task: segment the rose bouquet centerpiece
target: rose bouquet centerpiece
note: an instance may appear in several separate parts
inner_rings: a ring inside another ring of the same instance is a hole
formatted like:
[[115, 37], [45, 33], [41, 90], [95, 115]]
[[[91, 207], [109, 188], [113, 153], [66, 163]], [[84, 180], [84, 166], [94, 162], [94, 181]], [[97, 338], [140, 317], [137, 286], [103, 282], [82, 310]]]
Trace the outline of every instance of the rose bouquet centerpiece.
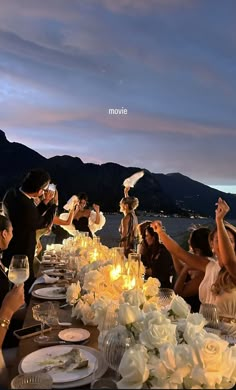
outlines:
[[146, 302], [135, 305], [130, 302], [121, 303], [118, 310], [118, 322], [127, 328], [134, 336], [135, 344], [125, 351], [120, 363], [119, 371], [122, 378], [117, 384], [119, 388], [137, 388], [182, 389], [206, 389], [229, 388], [234, 386], [236, 379], [236, 346], [230, 347], [228, 343], [215, 334], [206, 332], [204, 328], [206, 321], [200, 313], [190, 313], [188, 305], [181, 297], [175, 296], [168, 308], [160, 310], [157, 303]]
[[103, 306], [104, 312], [111, 301], [117, 301], [119, 302], [122, 292], [137, 285], [141, 286], [144, 282], [140, 279], [139, 282], [135, 276], [137, 273], [138, 264], [134, 263], [129, 263], [129, 269], [127, 270], [121, 267], [119, 272], [117, 272], [117, 263], [115, 266], [111, 260], [104, 262], [98, 261], [90, 263], [83, 267], [80, 274], [80, 279], [77, 283], [73, 283], [67, 290], [67, 302], [73, 306], [72, 312], [72, 316], [82, 320], [84, 324], [96, 325], [100, 326], [99, 319], [101, 316], [101, 308]]

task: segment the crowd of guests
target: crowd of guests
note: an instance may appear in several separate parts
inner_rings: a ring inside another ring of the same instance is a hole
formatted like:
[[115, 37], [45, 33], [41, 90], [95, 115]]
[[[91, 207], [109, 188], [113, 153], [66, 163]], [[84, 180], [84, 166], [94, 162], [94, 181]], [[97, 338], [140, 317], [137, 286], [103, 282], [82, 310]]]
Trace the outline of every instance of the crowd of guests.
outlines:
[[[123, 214], [119, 230], [120, 234], [120, 246], [124, 248], [126, 258], [132, 252], [138, 252], [145, 267], [145, 279], [151, 277], [158, 278], [161, 283], [161, 287], [172, 288], [189, 303], [193, 312], [199, 311], [200, 303], [214, 303], [217, 307], [221, 320], [225, 325], [226, 331], [230, 334], [236, 336], [236, 228], [225, 221], [225, 217], [229, 211], [229, 205], [220, 197], [217, 204], [215, 220], [217, 224], [212, 231], [205, 227], [200, 227], [192, 231], [188, 239], [189, 250], [186, 250], [170, 237], [163, 227], [161, 221], [146, 221], [139, 224], [136, 212], [139, 202], [137, 198], [129, 195], [130, 188], [126, 187], [124, 191], [124, 196], [120, 202], [120, 210]], [[9, 189], [5, 195], [3, 201], [7, 215], [0, 215], [0, 251], [1, 255], [0, 268], [0, 347], [11, 347], [13, 329], [20, 328], [23, 323], [25, 312], [21, 305], [29, 303], [29, 289], [36, 278], [34, 264], [36, 256], [42, 249], [40, 242], [41, 235], [49, 233], [53, 225], [73, 226], [75, 230], [87, 231], [92, 239], [94, 234], [91, 228], [90, 219], [93, 212], [93, 223], [100, 227], [102, 216], [99, 205], [93, 203], [93, 211], [87, 207], [88, 198], [86, 193], [80, 193], [72, 199], [66, 218], [62, 218], [57, 214], [58, 202], [58, 190], [50, 190], [50, 175], [43, 170], [36, 169], [27, 173], [22, 182], [20, 188]], [[9, 283], [7, 273], [11, 258], [16, 254], [28, 255], [30, 274], [29, 278], [23, 285], [9, 289]]]

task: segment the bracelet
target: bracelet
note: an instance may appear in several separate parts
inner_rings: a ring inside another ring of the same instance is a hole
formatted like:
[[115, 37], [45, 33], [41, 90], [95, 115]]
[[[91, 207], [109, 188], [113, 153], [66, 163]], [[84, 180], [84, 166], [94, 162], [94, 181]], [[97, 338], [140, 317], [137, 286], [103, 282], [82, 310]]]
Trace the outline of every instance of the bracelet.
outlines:
[[10, 320], [6, 319], [0, 319], [0, 325], [3, 329], [4, 328], [8, 329], [10, 322]]

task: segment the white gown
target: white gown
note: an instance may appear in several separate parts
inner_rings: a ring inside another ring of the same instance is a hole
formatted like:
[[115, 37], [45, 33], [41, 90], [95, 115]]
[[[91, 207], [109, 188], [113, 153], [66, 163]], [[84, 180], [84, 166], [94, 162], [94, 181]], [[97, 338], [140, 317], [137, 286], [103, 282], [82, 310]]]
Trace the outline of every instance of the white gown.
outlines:
[[[216, 280], [220, 267], [218, 262], [210, 258], [210, 262], [208, 264], [206, 268], [205, 275], [199, 287], [199, 298], [202, 303], [208, 303], [215, 304], [217, 308], [219, 316], [228, 318], [232, 319], [236, 319], [236, 287], [229, 292], [222, 292], [222, 294], [214, 295], [211, 291], [211, 286]], [[222, 332], [230, 336], [236, 337], [236, 323], [229, 323], [222, 321], [220, 324], [220, 328]]]
[[[233, 319], [236, 321], [236, 287], [234, 289], [229, 292], [224, 292], [221, 294], [216, 296], [216, 304], [218, 311], [219, 316], [225, 317], [226, 318]], [[236, 337], [236, 323], [230, 323], [223, 321], [222, 320], [220, 327], [222, 332], [234, 337]]]
[[220, 269], [219, 263], [215, 259], [209, 258], [209, 262], [206, 267], [205, 274], [205, 275], [202, 281], [199, 286], [199, 298], [201, 303], [206, 303], [215, 304], [216, 302], [216, 296], [211, 292], [211, 288], [212, 284], [216, 281], [217, 276]]

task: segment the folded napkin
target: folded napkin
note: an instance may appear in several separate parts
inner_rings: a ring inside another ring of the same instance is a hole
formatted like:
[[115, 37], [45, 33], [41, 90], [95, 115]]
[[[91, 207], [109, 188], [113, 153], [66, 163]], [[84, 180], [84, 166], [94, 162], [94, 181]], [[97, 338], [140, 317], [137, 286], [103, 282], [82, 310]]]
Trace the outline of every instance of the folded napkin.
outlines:
[[29, 293], [31, 293], [33, 289], [33, 287], [37, 284], [43, 284], [43, 283], [47, 284], [51, 284], [57, 282], [59, 279], [59, 277], [51, 277], [46, 274], [43, 275], [36, 279], [29, 290]]

